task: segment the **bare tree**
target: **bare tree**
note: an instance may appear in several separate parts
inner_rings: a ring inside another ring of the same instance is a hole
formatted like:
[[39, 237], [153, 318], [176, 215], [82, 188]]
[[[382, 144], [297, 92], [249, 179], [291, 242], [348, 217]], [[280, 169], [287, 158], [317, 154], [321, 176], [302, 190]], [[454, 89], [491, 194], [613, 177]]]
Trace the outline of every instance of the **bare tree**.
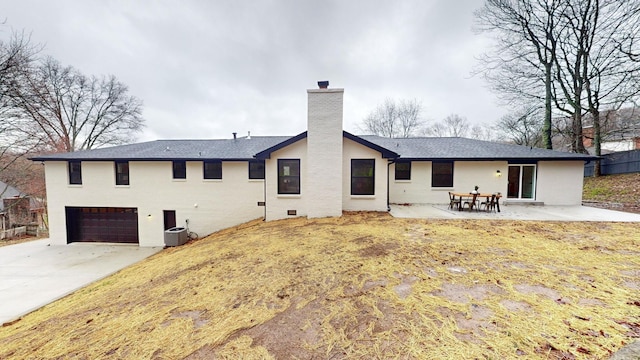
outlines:
[[532, 108], [524, 108], [517, 110], [502, 117], [497, 123], [495, 127], [496, 131], [502, 135], [504, 139], [515, 144], [533, 147], [540, 147], [544, 146], [543, 139], [543, 122], [540, 108], [530, 107]]
[[384, 103], [380, 105], [363, 120], [360, 130], [367, 133], [380, 136], [394, 138], [407, 138], [417, 135], [418, 131], [424, 126], [424, 122], [421, 117], [422, 107], [421, 103], [415, 99], [397, 101], [390, 99], [386, 99]]
[[470, 134], [471, 126], [467, 120], [467, 119], [456, 114], [451, 114], [441, 121], [430, 126], [425, 130], [425, 135], [429, 136], [438, 137], [466, 137]]
[[[552, 149], [551, 135], [552, 111], [552, 93], [553, 67], [556, 62], [556, 50], [557, 42], [555, 32], [559, 22], [558, 18], [563, 6], [562, 1], [530, 0], [525, 1], [511, 0], [487, 0], [482, 8], [475, 12], [480, 31], [497, 33], [497, 45], [494, 51], [485, 55], [481, 71], [499, 92], [521, 101], [523, 97], [531, 99], [534, 103], [543, 98], [545, 112], [543, 130], [543, 142], [546, 149]], [[544, 95], [541, 94], [540, 84], [544, 86]]]
[[19, 92], [13, 99], [13, 104], [19, 112], [19, 118], [22, 123], [21, 129], [23, 136], [40, 141], [50, 150], [68, 152], [94, 148], [107, 145], [116, 145], [132, 141], [136, 133], [140, 131], [145, 124], [141, 116], [142, 104], [140, 100], [128, 94], [128, 87], [112, 76], [104, 77], [86, 76], [70, 66], [64, 67], [51, 57], [47, 57], [35, 70], [25, 73], [20, 79]]
[[488, 141], [499, 142], [503, 140], [495, 130], [495, 128], [491, 124], [484, 123], [480, 124], [475, 124], [471, 126], [471, 129], [468, 137], [474, 139]]
[[[4, 178], [12, 169], [16, 168], [15, 163], [27, 152], [31, 149], [32, 142], [19, 135], [16, 114], [12, 105], [12, 99], [16, 93], [16, 84], [20, 76], [29, 69], [41, 47], [30, 43], [30, 38], [23, 32], [13, 32], [7, 42], [0, 41], [0, 178]], [[0, 189], [0, 196], [6, 191], [6, 187]]]
[[[627, 53], [620, 51], [621, 47], [632, 49], [640, 41], [640, 36], [637, 32], [640, 27], [640, 6], [635, 2], [595, 1], [594, 8], [590, 11], [597, 12], [595, 16], [598, 20], [590, 26], [598, 28], [591, 33], [591, 39], [588, 43], [590, 51], [582, 67], [584, 73], [587, 104], [586, 108], [592, 119], [594, 140], [595, 154], [600, 156], [602, 139], [606, 136], [606, 126], [610, 119], [611, 112], [616, 111], [635, 102], [640, 94], [640, 63], [630, 60]], [[600, 165], [597, 161], [593, 172], [596, 177], [600, 175]]]
[[571, 118], [570, 126], [559, 124], [571, 139], [571, 151], [586, 153], [583, 141], [583, 116], [588, 113], [593, 124], [596, 153], [600, 153], [601, 132], [599, 112], [618, 109], [636, 101], [640, 82], [638, 78], [639, 64], [633, 60], [639, 52], [640, 6], [639, 2], [610, 0], [486, 0], [485, 6], [476, 13], [481, 26], [480, 31], [491, 31], [497, 34], [498, 45], [495, 51], [484, 58], [482, 71], [494, 88], [508, 99], [524, 99], [534, 106], [539, 106], [538, 101], [544, 98], [545, 106], [544, 139], [546, 147], [550, 145], [551, 100], [562, 116], [555, 117], [559, 119]]

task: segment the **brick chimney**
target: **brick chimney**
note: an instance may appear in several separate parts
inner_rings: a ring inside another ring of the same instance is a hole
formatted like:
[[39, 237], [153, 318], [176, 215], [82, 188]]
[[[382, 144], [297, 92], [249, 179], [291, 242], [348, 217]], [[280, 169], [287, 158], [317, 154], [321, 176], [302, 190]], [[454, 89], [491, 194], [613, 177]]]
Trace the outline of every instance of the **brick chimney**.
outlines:
[[343, 126], [343, 101], [344, 89], [329, 89], [329, 81], [318, 81], [319, 89], [308, 89], [307, 162], [307, 174], [308, 186], [305, 192], [307, 194], [308, 218], [318, 217], [341, 216], [342, 212]]

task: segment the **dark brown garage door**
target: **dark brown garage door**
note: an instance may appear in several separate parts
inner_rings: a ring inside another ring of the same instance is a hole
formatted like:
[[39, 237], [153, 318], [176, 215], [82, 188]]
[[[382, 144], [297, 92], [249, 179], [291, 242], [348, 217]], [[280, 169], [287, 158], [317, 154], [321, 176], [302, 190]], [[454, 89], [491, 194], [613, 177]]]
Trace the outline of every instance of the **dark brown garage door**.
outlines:
[[66, 207], [67, 237], [67, 242], [99, 242], [122, 243], [138, 243], [138, 214], [136, 208], [91, 207]]

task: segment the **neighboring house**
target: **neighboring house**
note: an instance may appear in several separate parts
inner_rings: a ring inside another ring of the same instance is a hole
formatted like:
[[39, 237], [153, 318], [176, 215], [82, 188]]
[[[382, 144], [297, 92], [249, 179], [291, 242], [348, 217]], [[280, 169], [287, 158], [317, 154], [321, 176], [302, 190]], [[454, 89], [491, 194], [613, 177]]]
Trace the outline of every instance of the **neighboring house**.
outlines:
[[[604, 154], [615, 152], [620, 152], [640, 149], [640, 125], [637, 125], [637, 127], [633, 127], [609, 133], [601, 142], [601, 153]], [[595, 146], [593, 140], [594, 134], [594, 130], [592, 126], [583, 128], [583, 144], [590, 153], [595, 153]]]
[[44, 209], [40, 204], [41, 202], [34, 198], [24, 193], [12, 186], [0, 181], [0, 230], [9, 229], [18, 226], [33, 225], [35, 224], [42, 225], [41, 215]]
[[[640, 149], [640, 109], [632, 107], [615, 110], [603, 111], [600, 116], [601, 150], [601, 154], [634, 150]], [[595, 152], [594, 139], [595, 135], [592, 114], [586, 113], [583, 119], [583, 144], [589, 153], [594, 154]]]
[[32, 159], [45, 162], [49, 215], [50, 235], [53, 245], [79, 241], [131, 242], [146, 246], [163, 246], [164, 230], [174, 226], [184, 226], [187, 221], [191, 230], [203, 235], [261, 217], [268, 221], [299, 216], [314, 217], [340, 216], [343, 211], [387, 211], [390, 203], [448, 203], [448, 191], [470, 191], [477, 184], [483, 192], [502, 192], [508, 202], [535, 202], [550, 205], [581, 205], [584, 163], [595, 158], [591, 156], [459, 138], [425, 138], [393, 139], [374, 136], [355, 136], [343, 130], [343, 89], [327, 89], [324, 82], [320, 89], [308, 90], [308, 131], [295, 136], [251, 137], [212, 140], [163, 140], [85, 151], [42, 156]]

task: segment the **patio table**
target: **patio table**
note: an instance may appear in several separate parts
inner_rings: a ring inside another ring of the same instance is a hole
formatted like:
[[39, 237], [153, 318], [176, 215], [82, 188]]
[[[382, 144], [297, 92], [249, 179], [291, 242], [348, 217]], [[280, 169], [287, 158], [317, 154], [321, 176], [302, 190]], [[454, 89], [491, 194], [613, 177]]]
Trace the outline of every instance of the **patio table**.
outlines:
[[[458, 210], [461, 211], [463, 210], [462, 204], [464, 203], [464, 199], [472, 199], [474, 195], [475, 194], [469, 193], [460, 193], [452, 192], [452, 196], [460, 198], [460, 202], [458, 204]], [[490, 200], [493, 195], [493, 193], [479, 193], [476, 195], [476, 199], [481, 198], [486, 198], [486, 202], [489, 203]], [[501, 212], [500, 211], [499, 199], [501, 198], [501, 194], [496, 194], [496, 206], [497, 212]], [[472, 209], [472, 207], [470, 207], [470, 212]]]

